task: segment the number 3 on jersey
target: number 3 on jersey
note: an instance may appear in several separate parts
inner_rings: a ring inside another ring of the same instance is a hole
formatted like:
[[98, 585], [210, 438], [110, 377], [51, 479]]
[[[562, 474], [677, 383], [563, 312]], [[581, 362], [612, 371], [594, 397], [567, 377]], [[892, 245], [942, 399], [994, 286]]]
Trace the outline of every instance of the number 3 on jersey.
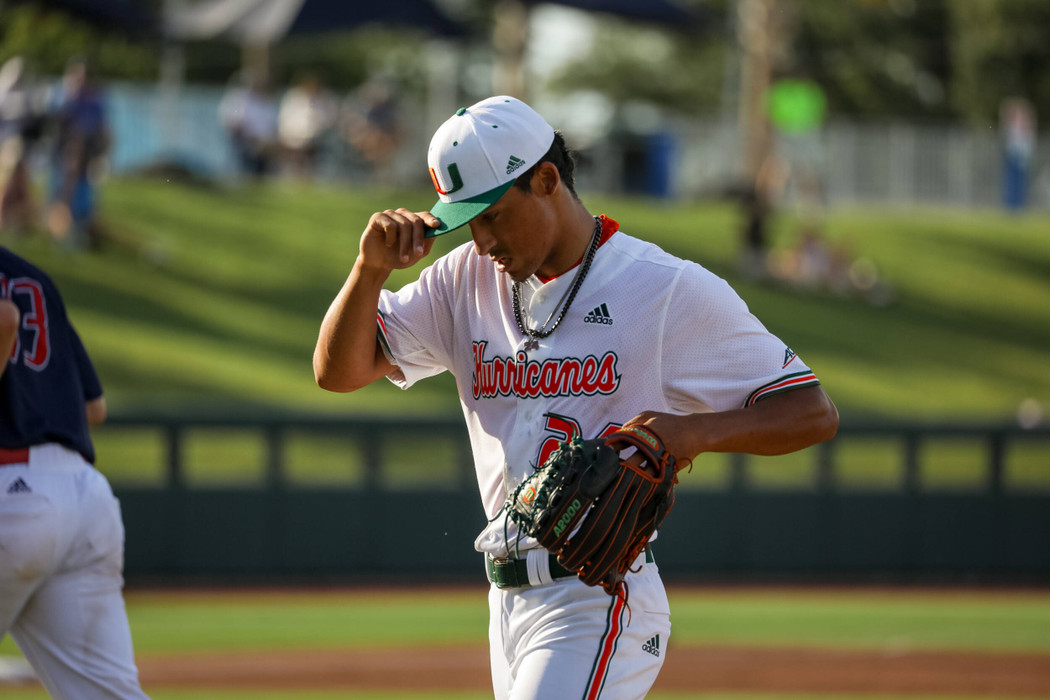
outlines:
[[8, 361], [16, 362], [21, 358], [26, 366], [39, 372], [47, 366], [50, 356], [49, 326], [47, 316], [47, 310], [43, 288], [38, 281], [28, 278], [7, 279], [0, 274], [0, 297], [15, 301], [15, 294], [27, 299], [28, 311], [22, 306], [21, 328], [30, 332], [32, 336], [27, 344], [19, 334]]
[[[545, 422], [545, 429], [552, 435], [544, 440], [540, 448], [536, 465], [543, 465], [560, 443], [568, 441], [583, 434], [577, 419], [552, 413], [544, 414]], [[621, 428], [620, 424], [609, 423], [600, 433], [597, 437], [602, 438]]]

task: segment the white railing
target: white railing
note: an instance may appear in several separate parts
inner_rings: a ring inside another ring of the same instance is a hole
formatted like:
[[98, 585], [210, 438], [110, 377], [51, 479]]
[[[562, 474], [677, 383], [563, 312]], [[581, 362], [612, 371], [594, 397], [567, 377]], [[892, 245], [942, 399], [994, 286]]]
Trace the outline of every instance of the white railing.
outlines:
[[[861, 123], [836, 120], [826, 125], [817, 141], [827, 204], [872, 204], [995, 207], [1002, 203], [1002, 150], [996, 129], [973, 129], [947, 124], [934, 126], [903, 123]], [[222, 88], [183, 85], [176, 94], [166, 93], [156, 85], [119, 83], [110, 86], [110, 110], [115, 143], [111, 166], [116, 174], [126, 173], [173, 156], [209, 175], [223, 177], [237, 175], [236, 161], [217, 115]], [[732, 184], [739, 169], [741, 139], [734, 123], [700, 119], [673, 121], [666, 130], [675, 144], [670, 162], [670, 185], [661, 195], [690, 198], [717, 192]], [[613, 139], [588, 151], [588, 160], [581, 169], [581, 187], [587, 191], [618, 192], [638, 184], [638, 177], [628, 178], [624, 168], [654, 155], [645, 153], [645, 136], [626, 140]], [[429, 136], [422, 111], [406, 104], [403, 111], [410, 134], [396, 171], [407, 187], [427, 182], [419, 164]], [[1029, 176], [1029, 207], [1050, 210], [1050, 133], [1042, 136]], [[329, 160], [328, 178], [360, 177], [344, 148]], [[797, 194], [789, 180], [786, 197]], [[780, 152], [790, 151], [782, 142]]]

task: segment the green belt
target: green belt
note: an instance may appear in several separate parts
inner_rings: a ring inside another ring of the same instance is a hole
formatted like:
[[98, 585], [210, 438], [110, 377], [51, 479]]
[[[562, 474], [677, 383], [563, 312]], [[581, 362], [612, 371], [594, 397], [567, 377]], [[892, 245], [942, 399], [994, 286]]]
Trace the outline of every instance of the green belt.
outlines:
[[[531, 585], [529, 580], [527, 559], [496, 559], [486, 554], [486, 564], [488, 579], [499, 589], [527, 587]], [[565, 568], [557, 560], [556, 555], [549, 554], [549, 569], [552, 580], [558, 580], [576, 576], [575, 572]], [[655, 561], [650, 547], [645, 548], [645, 560], [647, 564]]]

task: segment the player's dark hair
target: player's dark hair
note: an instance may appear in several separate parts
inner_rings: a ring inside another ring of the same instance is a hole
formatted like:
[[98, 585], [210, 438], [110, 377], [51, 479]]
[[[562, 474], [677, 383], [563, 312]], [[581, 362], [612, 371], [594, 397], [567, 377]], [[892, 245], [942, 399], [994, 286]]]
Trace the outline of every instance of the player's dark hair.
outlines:
[[534, 173], [540, 164], [544, 162], [550, 162], [555, 165], [563, 182], [574, 198], [578, 198], [574, 188], [574, 178], [575, 164], [573, 152], [567, 147], [563, 135], [560, 131], [555, 131], [553, 143], [547, 153], [534, 165], [516, 179], [515, 185], [527, 193], [531, 188], [531, 180]]

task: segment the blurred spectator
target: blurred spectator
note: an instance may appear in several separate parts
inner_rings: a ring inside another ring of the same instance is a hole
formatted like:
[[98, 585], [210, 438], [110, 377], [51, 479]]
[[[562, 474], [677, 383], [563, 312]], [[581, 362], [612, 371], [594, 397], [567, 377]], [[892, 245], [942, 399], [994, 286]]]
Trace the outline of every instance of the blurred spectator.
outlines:
[[317, 162], [324, 138], [335, 123], [337, 115], [337, 106], [335, 100], [324, 88], [316, 76], [308, 75], [285, 93], [280, 104], [278, 119], [278, 130], [280, 142], [289, 168], [295, 176], [310, 180], [315, 174]]
[[0, 227], [7, 231], [24, 232], [36, 221], [37, 213], [31, 187], [30, 160], [33, 149], [43, 133], [43, 116], [36, 92], [27, 74], [26, 62], [20, 55], [9, 59], [0, 69], [0, 193]]
[[376, 183], [389, 186], [395, 183], [394, 164], [396, 155], [403, 143], [405, 136], [399, 112], [399, 105], [395, 89], [386, 80], [376, 79], [363, 84], [344, 102], [342, 118], [342, 132], [346, 141], [362, 155], [369, 165]]
[[743, 246], [739, 262], [740, 272], [747, 277], [753, 279], [765, 277], [767, 273], [766, 262], [768, 243], [767, 229], [770, 210], [768, 199], [763, 187], [757, 184], [753, 186], [745, 187], [741, 193]]
[[103, 96], [91, 69], [84, 59], [75, 58], [70, 60], [60, 83], [49, 98], [48, 119], [55, 133], [51, 161], [51, 197], [47, 218], [48, 227], [54, 237], [74, 247], [86, 245], [97, 248], [104, 235], [97, 217], [97, 182], [102, 173], [111, 142]]
[[219, 105], [219, 115], [220, 121], [229, 134], [243, 172], [256, 178], [271, 174], [278, 146], [277, 121], [277, 109], [269, 94], [265, 80], [259, 75], [251, 73], [233, 75], [227, 91]]
[[1021, 98], [1010, 98], [1002, 103], [1000, 111], [1000, 126], [1003, 143], [1004, 169], [1003, 176], [1003, 199], [1005, 207], [1012, 210], [1020, 210], [1027, 206], [1029, 183], [1029, 172], [1035, 152], [1036, 128], [1035, 111], [1030, 102]]
[[817, 219], [823, 205], [823, 193], [821, 129], [826, 115], [826, 99], [823, 89], [813, 80], [786, 70], [770, 87], [765, 96], [767, 115], [775, 131], [781, 181], [778, 189], [794, 184], [805, 217]]
[[891, 303], [893, 295], [890, 285], [880, 278], [874, 262], [870, 258], [855, 256], [847, 245], [828, 241], [814, 225], [804, 225], [800, 228], [798, 239], [792, 248], [772, 253], [768, 259], [769, 274], [774, 279], [806, 291], [824, 291], [846, 297], [857, 297], [875, 306], [885, 306]]

